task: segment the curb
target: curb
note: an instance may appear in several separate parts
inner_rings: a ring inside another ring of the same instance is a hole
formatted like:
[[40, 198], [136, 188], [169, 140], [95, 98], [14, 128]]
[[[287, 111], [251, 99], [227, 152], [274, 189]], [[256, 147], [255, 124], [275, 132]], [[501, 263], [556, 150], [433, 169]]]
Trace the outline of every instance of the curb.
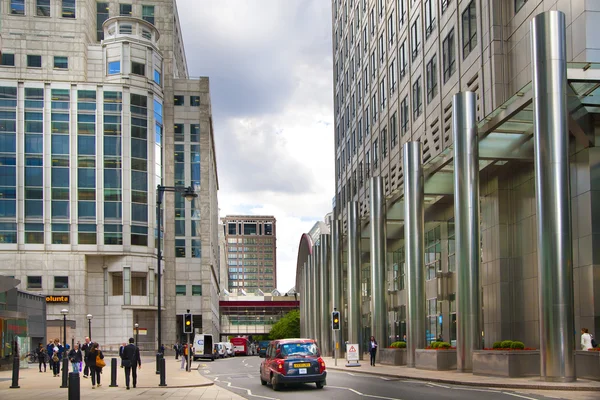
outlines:
[[[512, 389], [523, 389], [557, 391], [587, 391], [600, 392], [600, 387], [596, 386], [553, 386], [530, 384], [517, 384], [505, 383], [483, 382], [460, 381], [449, 379], [418, 377], [404, 375], [376, 372], [372, 372], [360, 370], [352, 370], [352, 371], [370, 375], [419, 381], [438, 383], [442, 383], [463, 386], [495, 388]], [[339, 371], [348, 371], [347, 369], [327, 366], [327, 369]]]

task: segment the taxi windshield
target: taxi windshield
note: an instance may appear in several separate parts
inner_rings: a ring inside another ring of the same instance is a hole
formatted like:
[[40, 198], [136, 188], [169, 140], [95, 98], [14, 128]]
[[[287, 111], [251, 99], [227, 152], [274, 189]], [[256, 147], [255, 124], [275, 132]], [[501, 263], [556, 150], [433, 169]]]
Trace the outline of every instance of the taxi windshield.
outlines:
[[281, 354], [284, 356], [292, 356], [296, 355], [301, 356], [318, 356], [319, 352], [317, 347], [315, 343], [291, 343], [287, 344], [283, 344], [281, 350]]

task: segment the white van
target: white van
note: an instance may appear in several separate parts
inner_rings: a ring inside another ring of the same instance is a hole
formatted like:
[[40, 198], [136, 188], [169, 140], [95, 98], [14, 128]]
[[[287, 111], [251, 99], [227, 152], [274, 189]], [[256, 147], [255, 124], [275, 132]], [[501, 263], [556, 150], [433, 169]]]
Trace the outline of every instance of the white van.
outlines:
[[224, 345], [224, 344], [219, 342], [214, 344], [214, 353], [215, 353], [217, 357], [222, 358], [226, 357], [226, 349]]
[[232, 357], [235, 355], [234, 351], [233, 344], [229, 342], [223, 342], [224, 347], [225, 345], [226, 352], [226, 356], [228, 357]]

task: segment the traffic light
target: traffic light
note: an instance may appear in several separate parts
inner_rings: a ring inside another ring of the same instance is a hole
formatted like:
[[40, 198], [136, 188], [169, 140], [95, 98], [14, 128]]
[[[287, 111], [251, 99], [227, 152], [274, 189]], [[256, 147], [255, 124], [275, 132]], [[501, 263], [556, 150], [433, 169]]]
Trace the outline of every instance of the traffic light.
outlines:
[[338, 311], [333, 311], [332, 314], [332, 329], [335, 330], [340, 330], [340, 312]]
[[184, 318], [183, 333], [188, 334], [194, 333], [193, 332], [193, 325], [192, 314], [188, 313], [186, 313], [185, 315], [184, 313]]

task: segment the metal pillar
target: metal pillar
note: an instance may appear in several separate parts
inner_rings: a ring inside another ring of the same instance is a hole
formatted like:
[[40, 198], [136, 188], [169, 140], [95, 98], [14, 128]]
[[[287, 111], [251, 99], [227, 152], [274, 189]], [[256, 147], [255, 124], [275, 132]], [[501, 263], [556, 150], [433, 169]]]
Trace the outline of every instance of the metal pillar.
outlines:
[[311, 245], [310, 252], [307, 263], [307, 295], [306, 302], [307, 306], [306, 310], [307, 320], [307, 338], [314, 338], [313, 322], [314, 314], [313, 306], [314, 302], [313, 281], [314, 281], [313, 268], [313, 258], [312, 254], [313, 250]]
[[420, 142], [407, 142], [403, 148], [404, 194], [405, 209], [404, 234], [408, 281], [407, 304], [407, 367], [415, 367], [415, 357], [416, 349], [425, 347], [426, 341], [426, 301], [424, 267], [424, 182], [422, 162], [422, 146]]
[[457, 287], [456, 295], [457, 305], [457, 371], [462, 372], [472, 371], [472, 359], [473, 351], [481, 348], [481, 336], [479, 289], [480, 245], [479, 176], [478, 141], [476, 119], [476, 94], [472, 92], [461, 92], [454, 95], [453, 101], [454, 179], [454, 193]]
[[370, 188], [370, 250], [371, 272], [371, 305], [372, 333], [381, 348], [387, 347], [388, 342], [387, 327], [387, 298], [386, 275], [386, 228], [385, 201], [383, 183], [383, 179], [381, 176], [371, 177]]
[[[362, 302], [360, 288], [360, 238], [358, 224], [358, 202], [352, 200], [348, 205], [347, 219], [348, 233], [348, 263], [347, 274], [348, 316], [348, 343], [362, 345], [361, 302]], [[359, 356], [362, 356], [364, 349], [360, 348]]]
[[331, 311], [332, 311], [329, 292], [330, 290], [330, 264], [329, 260], [330, 234], [320, 234], [320, 279], [320, 312], [320, 347], [323, 354], [330, 357], [331, 339]]
[[321, 248], [320, 242], [313, 247], [314, 251], [315, 268], [314, 269], [315, 277], [314, 281], [315, 289], [315, 293], [314, 314], [315, 328], [314, 326], [315, 333], [314, 337], [318, 344], [320, 348], [322, 348], [321, 325], [321, 289], [322, 284], [321, 277], [321, 270], [322, 268], [320, 260]]
[[300, 305], [301, 318], [300, 319], [300, 326], [301, 332], [300, 334], [302, 338], [308, 337], [307, 332], [307, 286], [307, 280], [308, 282], [307, 273], [307, 262], [304, 262], [302, 271], [301, 280]]
[[534, 118], [536, 197], [537, 212], [539, 304], [540, 353], [541, 379], [548, 381], [568, 382], [576, 380], [574, 356], [574, 318], [571, 204], [569, 177], [569, 134], [567, 128], [567, 95], [565, 17], [562, 12], [549, 11], [536, 15], [531, 22], [531, 34]]
[[[331, 251], [331, 276], [332, 302], [332, 310], [336, 310], [340, 312], [340, 320], [343, 321], [345, 311], [342, 296], [342, 272], [341, 249], [340, 245], [341, 241], [340, 220], [334, 219], [332, 222], [331, 232], [332, 230]], [[342, 347], [342, 335], [343, 325], [341, 329], [333, 332], [333, 345], [337, 356], [340, 356]]]

